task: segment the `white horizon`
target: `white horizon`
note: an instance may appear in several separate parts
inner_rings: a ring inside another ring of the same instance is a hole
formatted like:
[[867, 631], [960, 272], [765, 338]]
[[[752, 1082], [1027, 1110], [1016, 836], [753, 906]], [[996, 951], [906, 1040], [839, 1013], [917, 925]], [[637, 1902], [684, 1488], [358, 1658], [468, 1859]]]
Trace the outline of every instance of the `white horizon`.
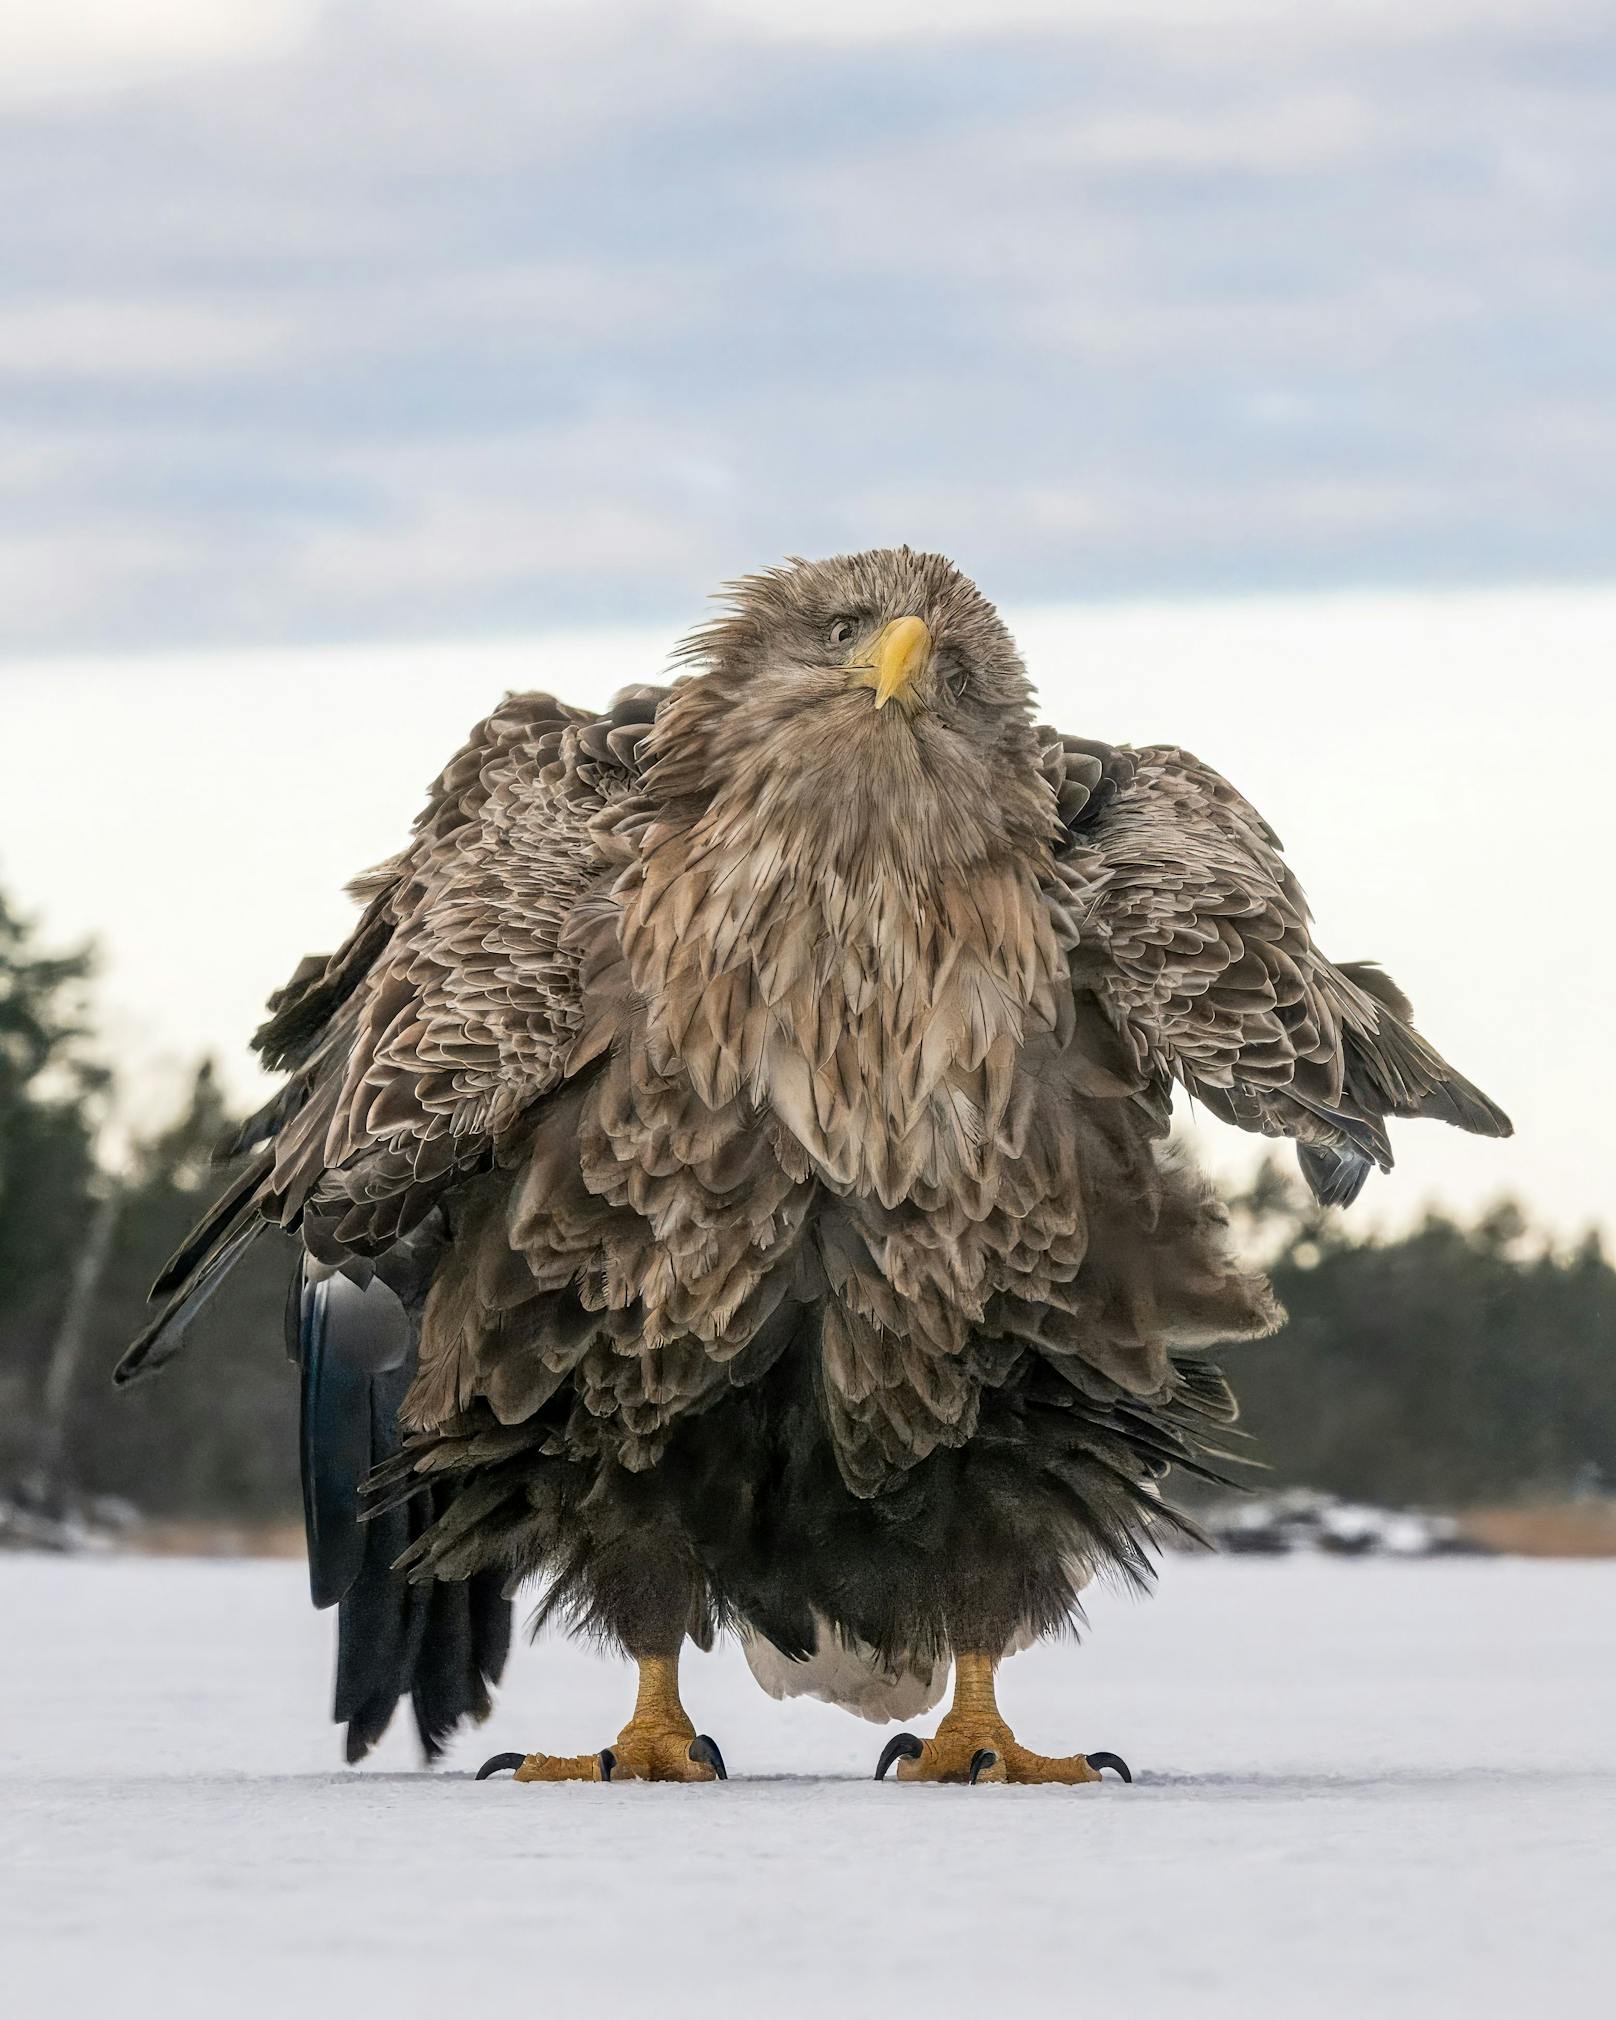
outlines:
[[[1597, 867], [1611, 826], [1599, 730], [1613, 727], [1607, 671], [1616, 655], [1616, 587], [1373, 591], [1006, 608], [1050, 722], [1118, 742], [1181, 741], [1231, 777], [1277, 827], [1314, 906], [1321, 943], [1339, 958], [1380, 958], [1411, 995], [1430, 1040], [1514, 1114], [1518, 1136], [1502, 1146], [1418, 1123], [1396, 1129], [1399, 1171], [1375, 1184], [1353, 1224], [1405, 1224], [1433, 1200], [1467, 1215], [1510, 1193], [1562, 1238], [1616, 1222], [1616, 1188], [1603, 1145], [1609, 1099], [1568, 1084], [1579, 1049], [1608, 1025], [1616, 957], [1593, 930]], [[600, 703], [626, 682], [661, 678], [679, 628], [671, 624], [494, 638], [0, 661], [0, 886], [56, 947], [93, 936], [102, 956], [92, 1007], [118, 1075], [117, 1131], [142, 1132], [174, 1112], [199, 1057], [214, 1057], [233, 1100], [260, 1099], [266, 1083], [246, 1051], [264, 999], [306, 953], [335, 945], [353, 917], [345, 880], [400, 846], [429, 781], [502, 691], [545, 686], [578, 703]], [[1201, 1128], [1197, 1139], [1215, 1169], [1243, 1170], [1253, 1146], [1230, 1131]]]

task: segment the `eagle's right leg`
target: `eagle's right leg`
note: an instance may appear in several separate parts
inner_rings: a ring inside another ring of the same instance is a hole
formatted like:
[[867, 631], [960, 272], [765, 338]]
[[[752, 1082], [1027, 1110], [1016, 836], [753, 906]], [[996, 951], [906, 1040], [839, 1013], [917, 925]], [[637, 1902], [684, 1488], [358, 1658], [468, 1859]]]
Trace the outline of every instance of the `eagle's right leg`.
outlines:
[[517, 1780], [530, 1782], [640, 1780], [706, 1782], [727, 1778], [718, 1745], [696, 1729], [679, 1696], [679, 1660], [686, 1639], [707, 1620], [703, 1583], [693, 1558], [662, 1516], [656, 1469], [636, 1476], [614, 1471], [597, 1484], [568, 1540], [574, 1563], [559, 1593], [553, 1588], [546, 1607], [559, 1605], [577, 1621], [604, 1635], [638, 1665], [638, 1688], [632, 1715], [614, 1740], [597, 1752], [572, 1757], [539, 1753], [502, 1755], [485, 1764], [480, 1776], [511, 1767]]
[[727, 1777], [719, 1747], [708, 1737], [698, 1734], [681, 1701], [678, 1686], [678, 1649], [672, 1654], [639, 1657], [639, 1682], [633, 1714], [611, 1745], [596, 1753], [572, 1756], [503, 1754], [493, 1757], [478, 1771], [478, 1780], [507, 1768], [515, 1768], [515, 1781], [606, 1781], [632, 1779], [671, 1781], [710, 1781]]

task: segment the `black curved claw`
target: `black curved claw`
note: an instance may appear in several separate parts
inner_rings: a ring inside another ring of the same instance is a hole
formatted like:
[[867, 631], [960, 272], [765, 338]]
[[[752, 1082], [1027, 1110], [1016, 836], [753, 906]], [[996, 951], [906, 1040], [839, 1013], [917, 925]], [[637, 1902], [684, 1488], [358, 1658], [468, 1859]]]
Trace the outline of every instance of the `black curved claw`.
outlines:
[[486, 1760], [476, 1772], [475, 1779], [479, 1782], [503, 1771], [519, 1769], [522, 1765], [526, 1756], [517, 1752], [508, 1752], [495, 1755]]
[[1090, 1765], [1098, 1773], [1106, 1768], [1112, 1769], [1124, 1783], [1131, 1784], [1133, 1777], [1125, 1761], [1113, 1752], [1089, 1752], [1085, 1757]]
[[610, 1748], [602, 1748], [598, 1755], [601, 1771], [601, 1781], [607, 1783], [611, 1781], [616, 1765], [616, 1756]]
[[699, 1734], [691, 1741], [686, 1756], [694, 1763], [710, 1766], [719, 1781], [727, 1780], [727, 1772], [721, 1752], [716, 1742], [709, 1735]]
[[923, 1752], [923, 1742], [911, 1733], [903, 1732], [890, 1739], [883, 1748], [875, 1772], [875, 1779], [883, 1780], [892, 1764], [900, 1758], [913, 1760], [920, 1758]]
[[974, 1751], [969, 1767], [968, 1780], [971, 1785], [975, 1784], [981, 1775], [993, 1767], [998, 1761], [998, 1753], [990, 1748], [982, 1748]]

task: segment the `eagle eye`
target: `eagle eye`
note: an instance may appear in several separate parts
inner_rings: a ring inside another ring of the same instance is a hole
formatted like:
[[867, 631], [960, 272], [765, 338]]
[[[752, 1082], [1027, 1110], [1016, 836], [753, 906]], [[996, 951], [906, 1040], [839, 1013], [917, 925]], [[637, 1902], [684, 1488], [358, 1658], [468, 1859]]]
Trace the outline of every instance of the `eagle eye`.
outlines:
[[851, 644], [856, 630], [854, 618], [844, 614], [834, 618], [828, 627], [827, 636], [828, 643], [833, 647], [840, 648]]

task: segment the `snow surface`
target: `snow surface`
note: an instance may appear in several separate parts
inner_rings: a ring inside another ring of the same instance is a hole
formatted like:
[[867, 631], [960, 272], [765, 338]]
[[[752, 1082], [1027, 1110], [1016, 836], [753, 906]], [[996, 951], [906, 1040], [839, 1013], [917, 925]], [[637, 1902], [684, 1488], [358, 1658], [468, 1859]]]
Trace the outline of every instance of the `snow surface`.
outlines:
[[686, 1660], [686, 1702], [726, 1750], [728, 1786], [475, 1784], [469, 1770], [498, 1749], [586, 1750], [607, 1741], [626, 1715], [628, 1672], [556, 1640], [519, 1648], [494, 1718], [432, 1776], [415, 1773], [405, 1733], [361, 1771], [340, 1771], [325, 1711], [330, 1621], [309, 1611], [299, 1566], [17, 1557], [0, 1560], [0, 2001], [7, 2020], [460, 2015], [793, 2015], [831, 2006], [852, 2014], [1296, 2016], [1499, 2016], [1616, 2007], [1616, 1565], [1490, 1561], [1170, 1561], [1155, 1601], [1096, 1595], [1088, 1640], [1034, 1649], [1006, 1667], [1001, 1701], [1030, 1745], [1121, 1751], [1139, 1780], [1079, 1790], [878, 1786], [868, 1779], [884, 1732], [828, 1708], [764, 1698], [733, 1647]]

